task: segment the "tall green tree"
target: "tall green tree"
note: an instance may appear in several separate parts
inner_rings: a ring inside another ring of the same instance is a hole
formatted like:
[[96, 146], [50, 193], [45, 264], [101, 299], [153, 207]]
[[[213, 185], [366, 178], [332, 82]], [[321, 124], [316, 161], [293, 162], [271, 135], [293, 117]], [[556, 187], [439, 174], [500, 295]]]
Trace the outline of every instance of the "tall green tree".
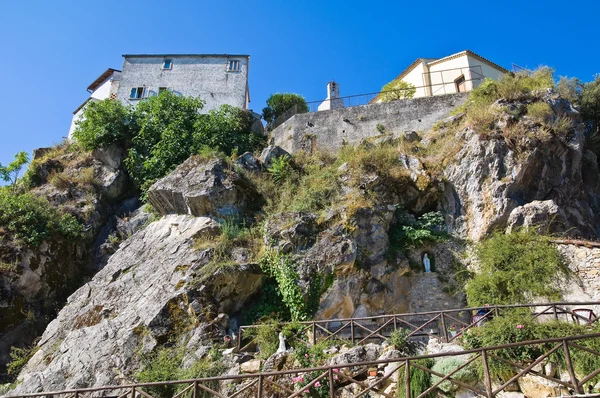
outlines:
[[29, 158], [27, 153], [23, 151], [16, 153], [14, 160], [6, 166], [3, 166], [0, 162], [0, 178], [4, 181], [10, 183], [14, 190], [15, 189], [19, 174], [23, 166], [29, 162]]
[[268, 124], [272, 124], [277, 118], [296, 105], [297, 113], [304, 113], [309, 111], [309, 108], [305, 100], [301, 95], [292, 93], [274, 93], [266, 100], [267, 106], [263, 110], [262, 114], [263, 118]]
[[138, 129], [135, 122], [134, 113], [131, 106], [125, 106], [119, 101], [108, 99], [100, 101], [91, 102], [85, 106], [83, 117], [78, 123], [73, 135], [76, 140], [84, 149], [89, 150], [106, 147], [114, 143], [120, 143], [125, 144], [130, 141]]
[[597, 74], [593, 82], [585, 83], [583, 86], [580, 97], [580, 111], [583, 119], [587, 126], [589, 131], [596, 132], [600, 130], [600, 74]]
[[401, 99], [413, 98], [416, 91], [415, 86], [411, 83], [400, 80], [394, 80], [383, 86], [382, 91], [380, 98], [381, 98], [382, 102], [389, 102]]

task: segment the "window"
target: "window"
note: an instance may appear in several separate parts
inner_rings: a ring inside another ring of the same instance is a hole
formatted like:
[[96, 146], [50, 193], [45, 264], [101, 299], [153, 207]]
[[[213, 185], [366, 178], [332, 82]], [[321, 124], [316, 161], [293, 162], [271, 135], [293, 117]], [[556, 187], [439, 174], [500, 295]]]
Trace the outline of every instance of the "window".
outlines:
[[466, 80], [463, 74], [460, 77], [455, 80], [456, 92], [465, 92], [467, 91], [466, 86]]
[[147, 89], [144, 87], [135, 87], [131, 89], [130, 95], [130, 99], [139, 99], [146, 98], [148, 95]]
[[165, 69], [172, 69], [172, 60], [170, 59], [164, 59], [162, 68]]
[[158, 92], [159, 94], [165, 91], [173, 92], [173, 88], [171, 87], [159, 87]]
[[227, 71], [230, 72], [236, 72], [240, 70], [240, 61], [238, 60], [229, 60], [227, 64]]

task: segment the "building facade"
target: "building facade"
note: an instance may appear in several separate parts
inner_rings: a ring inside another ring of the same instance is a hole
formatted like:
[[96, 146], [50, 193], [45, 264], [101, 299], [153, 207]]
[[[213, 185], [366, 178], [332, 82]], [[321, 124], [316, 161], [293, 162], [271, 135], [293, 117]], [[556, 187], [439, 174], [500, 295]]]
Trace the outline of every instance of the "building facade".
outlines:
[[248, 81], [249, 55], [178, 55], [174, 54], [154, 55], [139, 54], [141, 55], [124, 55], [122, 77], [116, 97], [125, 104], [131, 104], [135, 106], [139, 100], [155, 95], [164, 90], [171, 91], [178, 95], [189, 97], [198, 97], [205, 101], [204, 112], [219, 108], [223, 103], [247, 110], [250, 99]]
[[73, 113], [71, 124], [67, 138], [71, 139], [73, 133], [77, 126], [77, 122], [82, 119], [85, 106], [92, 101], [100, 101], [109, 98], [115, 99], [117, 95], [117, 92], [121, 78], [121, 71], [116, 69], [108, 68], [105, 72], [98, 77], [93, 83], [88, 86], [87, 90], [90, 94], [90, 97], [85, 100]]
[[[469, 50], [467, 50], [442, 58], [419, 58], [393, 80], [400, 80], [412, 84], [416, 90], [413, 98], [456, 93], [469, 91], [481, 84], [486, 78], [497, 79], [509, 71], [504, 68], [492, 62]], [[381, 102], [381, 96], [377, 95], [370, 103]]]

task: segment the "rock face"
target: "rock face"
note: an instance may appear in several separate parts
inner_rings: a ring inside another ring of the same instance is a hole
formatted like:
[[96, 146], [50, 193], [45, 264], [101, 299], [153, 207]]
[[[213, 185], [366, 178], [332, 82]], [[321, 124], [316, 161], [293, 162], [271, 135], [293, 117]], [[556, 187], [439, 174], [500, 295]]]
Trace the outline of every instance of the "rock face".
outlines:
[[258, 196], [254, 188], [236, 173], [232, 171], [224, 160], [218, 159], [205, 160], [199, 157], [191, 157], [179, 166], [170, 174], [156, 182], [148, 191], [148, 200], [160, 214], [187, 214], [198, 216], [234, 217], [239, 215], [249, 206], [257, 200]]
[[519, 153], [502, 137], [484, 137], [469, 129], [462, 132], [456, 138], [464, 140], [464, 146], [456, 156], [458, 163], [452, 165], [444, 172], [448, 180], [445, 191], [444, 208], [454, 232], [478, 241], [495, 228], [541, 225], [549, 232], [560, 232], [575, 236], [591, 238], [597, 236], [600, 223], [596, 206], [598, 196], [594, 187], [584, 183], [584, 174], [595, 171], [584, 168], [584, 130], [580, 124], [564, 139], [555, 137], [545, 142], [543, 148], [533, 142]]
[[[88, 283], [79, 289], [68, 299], [68, 303], [46, 329], [38, 345], [39, 349], [22, 373], [19, 384], [12, 394], [37, 391], [42, 388], [48, 390], [125, 383], [138, 366], [140, 357], [168, 339], [187, 334], [201, 336], [194, 347], [188, 347], [188, 352], [194, 352], [201, 346], [204, 339], [223, 334], [226, 323], [214, 311], [215, 305], [226, 302], [222, 297], [214, 297], [206, 293], [206, 287], [193, 284], [194, 274], [210, 260], [209, 250], [199, 251], [192, 248], [194, 238], [211, 235], [219, 230], [219, 224], [209, 218], [180, 215], [169, 215], [143, 229], [124, 242], [105, 267]], [[229, 292], [235, 292], [236, 302], [231, 308], [244, 303], [248, 296], [256, 292], [247, 289], [248, 281], [253, 279], [254, 271], [247, 269], [228, 275], [227, 280]]]

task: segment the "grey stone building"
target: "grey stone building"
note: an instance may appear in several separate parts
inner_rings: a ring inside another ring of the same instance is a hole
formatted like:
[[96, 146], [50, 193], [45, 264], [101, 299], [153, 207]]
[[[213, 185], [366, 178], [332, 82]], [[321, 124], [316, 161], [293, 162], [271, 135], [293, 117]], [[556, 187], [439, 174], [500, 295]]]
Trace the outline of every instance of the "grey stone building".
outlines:
[[117, 98], [125, 104], [131, 104], [135, 106], [139, 101], [167, 90], [186, 97], [198, 97], [206, 102], [203, 112], [218, 108], [225, 103], [243, 109], [247, 109], [250, 98], [248, 82], [249, 55], [207, 54], [125, 54], [120, 83], [117, 93]]

